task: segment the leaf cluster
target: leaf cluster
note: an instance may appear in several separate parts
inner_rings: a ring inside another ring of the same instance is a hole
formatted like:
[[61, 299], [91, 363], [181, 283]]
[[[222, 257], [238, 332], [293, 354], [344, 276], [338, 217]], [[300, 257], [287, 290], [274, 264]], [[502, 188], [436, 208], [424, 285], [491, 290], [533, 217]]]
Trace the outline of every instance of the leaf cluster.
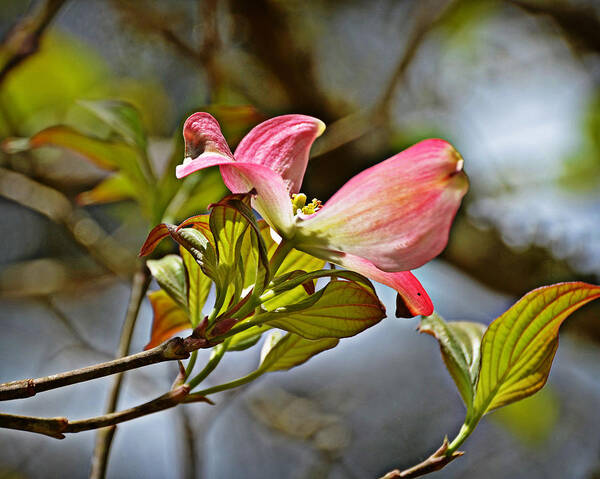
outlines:
[[90, 190], [79, 194], [76, 199], [80, 205], [100, 204], [132, 199], [138, 203], [144, 215], [153, 225], [165, 219], [180, 219], [197, 210], [204, 209], [210, 201], [219, 198], [225, 190], [218, 172], [204, 172], [182, 181], [175, 180], [175, 168], [183, 155], [183, 140], [179, 134], [175, 137], [172, 152], [161, 172], [156, 172], [157, 167], [150, 159], [149, 142], [138, 111], [128, 103], [116, 100], [101, 100], [97, 101], [80, 101], [79, 105], [95, 118], [96, 129], [92, 132], [69, 125], [54, 125], [40, 131], [28, 138], [9, 138], [2, 143], [5, 153], [14, 154], [50, 147], [63, 149], [80, 156], [107, 173], [105, 177]]
[[[266, 331], [272, 330], [263, 347], [259, 366], [251, 378], [266, 372], [290, 368], [304, 362], [316, 354], [336, 346], [341, 338], [353, 336], [385, 318], [385, 310], [369, 281], [357, 273], [325, 268], [324, 261], [276, 242], [265, 220], [256, 220], [250, 206], [250, 195], [231, 195], [210, 206], [210, 213], [191, 217], [177, 225], [161, 223], [150, 232], [140, 254], [149, 255], [165, 237], [170, 237], [179, 244], [179, 253], [148, 261], [148, 266], [161, 288], [149, 294], [154, 313], [151, 339], [146, 348], [154, 347], [182, 330], [193, 329], [192, 336], [203, 342], [203, 347], [236, 352], [256, 345]], [[214, 300], [207, 316], [201, 313], [210, 296]]]
[[558, 347], [558, 334], [561, 324], [571, 313], [591, 301], [600, 297], [600, 287], [582, 282], [570, 282], [541, 287], [528, 293], [486, 328], [482, 323], [463, 321], [446, 322], [437, 314], [422, 319], [419, 331], [434, 336], [439, 343], [443, 359], [467, 408], [465, 423], [455, 443], [450, 445], [449, 453], [453, 452], [472, 431], [484, 415], [498, 408], [515, 402], [530, 396], [543, 387], [547, 380], [555, 353]]

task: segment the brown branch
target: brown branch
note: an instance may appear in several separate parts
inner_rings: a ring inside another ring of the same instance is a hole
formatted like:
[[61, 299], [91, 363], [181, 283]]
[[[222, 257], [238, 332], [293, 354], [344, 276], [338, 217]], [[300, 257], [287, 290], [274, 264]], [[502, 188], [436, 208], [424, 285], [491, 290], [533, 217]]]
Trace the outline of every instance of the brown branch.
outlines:
[[383, 92], [373, 106], [367, 109], [347, 115], [328, 126], [326, 135], [315, 146], [312, 150], [311, 159], [328, 153], [363, 136], [370, 131], [386, 123], [389, 117], [389, 110], [396, 91], [404, 79], [407, 71], [427, 35], [443, 21], [445, 17], [458, 0], [444, 0], [442, 6], [438, 0], [434, 2], [426, 2], [418, 3], [418, 8], [416, 24], [411, 33], [407, 43], [400, 55], [392, 73]]
[[432, 2], [417, 2], [416, 25], [411, 32], [406, 46], [403, 53], [400, 57], [388, 82], [388, 84], [380, 98], [373, 108], [373, 113], [377, 116], [387, 118], [389, 109], [395, 93], [399, 85], [404, 78], [407, 70], [427, 35], [443, 20], [451, 8], [459, 0], [436, 0]]
[[194, 479], [198, 476], [197, 446], [196, 431], [192, 424], [192, 420], [186, 408], [179, 408], [178, 411], [180, 416], [183, 433], [179, 435], [182, 442], [182, 450], [181, 459], [184, 470], [183, 478]]
[[157, 36], [174, 49], [179, 52], [185, 57], [192, 60], [201, 66], [208, 59], [205, 50], [197, 50], [193, 48], [189, 42], [181, 38], [176, 32], [178, 28], [173, 29], [169, 26], [177, 22], [177, 17], [174, 13], [166, 14], [164, 12], [154, 9], [150, 4], [141, 2], [124, 2], [117, 0], [111, 0], [112, 5], [120, 15], [123, 21], [127, 26], [135, 28], [141, 32]]
[[134, 261], [134, 255], [126, 250], [100, 227], [83, 209], [75, 207], [62, 192], [33, 180], [25, 175], [5, 168], [0, 168], [0, 195], [40, 213], [56, 223], [63, 225], [77, 243], [86, 249], [97, 263], [104, 268], [120, 276], [128, 276], [133, 269]]
[[600, 53], [600, 37], [598, 33], [600, 30], [600, 18], [591, 2], [578, 4], [578, 2], [536, 2], [521, 0], [505, 0], [510, 4], [514, 5], [531, 15], [542, 15], [547, 17], [555, 23], [562, 31], [567, 38], [576, 49], [583, 50], [587, 50], [596, 53]]
[[[113, 428], [120, 423], [168, 409], [178, 405], [189, 395], [189, 386], [181, 385], [165, 394], [143, 404], [121, 411], [81, 420], [71, 421], [63, 417], [55, 418], [49, 418], [21, 416], [6, 414], [0, 414], [0, 427], [32, 432], [42, 434], [59, 439], [63, 439], [65, 433], [74, 433], [108, 427]], [[199, 401], [208, 402], [200, 397]]]
[[379, 478], [382, 479], [396, 479], [398, 478], [407, 479], [420, 477], [439, 470], [443, 468], [455, 459], [463, 455], [463, 451], [456, 451], [449, 455], [445, 455], [449, 444], [446, 437], [441, 447], [428, 458], [422, 462], [408, 469], [401, 471], [396, 469]]
[[101, 428], [114, 425], [173, 407], [180, 403], [189, 393], [189, 386], [182, 385], [177, 388], [151, 401], [135, 407], [121, 411], [107, 414], [93, 418], [69, 422], [64, 432], [72, 433]]
[[0, 82], [2, 82], [9, 72], [27, 58], [38, 51], [41, 37], [46, 29], [60, 9], [67, 0], [48, 0], [38, 5], [40, 6], [18, 21], [7, 34], [0, 46]]
[[300, 112], [313, 115], [328, 123], [338, 116], [338, 109], [330, 100], [324, 92], [318, 78], [315, 58], [310, 45], [301, 44], [293, 33], [294, 29], [290, 21], [290, 14], [285, 8], [284, 3], [271, 0], [229, 0], [234, 20], [239, 21], [248, 37], [248, 46], [262, 64], [273, 75], [292, 106]]
[[68, 421], [65, 417], [47, 418], [43, 418], [24, 416], [5, 414], [0, 414], [0, 427], [37, 433], [60, 439], [64, 439], [63, 431], [68, 426]]
[[152, 349], [114, 360], [66, 372], [35, 379], [26, 379], [0, 384], [0, 401], [31, 397], [38, 393], [123, 372], [129, 370], [161, 362], [188, 358], [191, 344], [182, 338], [176, 337]]

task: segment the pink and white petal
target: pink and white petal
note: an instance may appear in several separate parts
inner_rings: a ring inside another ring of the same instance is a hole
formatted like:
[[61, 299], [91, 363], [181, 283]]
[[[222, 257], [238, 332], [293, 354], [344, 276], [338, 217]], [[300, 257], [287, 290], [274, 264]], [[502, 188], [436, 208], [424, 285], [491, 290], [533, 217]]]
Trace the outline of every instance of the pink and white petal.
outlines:
[[264, 165], [236, 162], [230, 163], [224, 163], [220, 166], [221, 174], [226, 185], [233, 193], [244, 193], [255, 190], [256, 194], [252, 201], [253, 206], [268, 223], [273, 228], [283, 237], [290, 237], [294, 229], [292, 203], [284, 180], [275, 172]]
[[386, 272], [379, 269], [372, 263], [365, 259], [357, 256], [346, 254], [340, 260], [341, 265], [348, 269], [359, 273], [377, 282], [384, 284], [396, 290], [399, 296], [397, 302], [396, 317], [411, 317], [419, 315], [427, 316], [432, 314], [434, 310], [433, 304], [429, 296], [419, 281], [412, 272], [408, 271], [398, 272]]
[[205, 153], [215, 153], [233, 159], [231, 151], [221, 131], [219, 123], [212, 115], [204, 112], [197, 112], [187, 118], [183, 128], [183, 133], [185, 144], [185, 156], [190, 158], [195, 159]]
[[285, 183], [278, 174], [264, 165], [238, 162], [227, 156], [214, 153], [206, 152], [194, 159], [186, 158], [183, 164], [176, 166], [176, 178], [182, 178], [198, 170], [214, 166], [219, 166], [225, 185], [234, 193], [245, 193], [255, 190], [257, 195], [253, 200], [253, 207], [284, 237], [291, 236], [293, 229], [293, 214], [291, 200]]
[[223, 155], [215, 153], [206, 152], [193, 159], [188, 157], [184, 158], [184, 162], [176, 167], [176, 177], [179, 179], [183, 178], [199, 170], [213, 166], [221, 165], [225, 163], [234, 163], [233, 159]]
[[367, 259], [380, 269], [386, 271], [407, 271], [420, 266], [438, 255], [446, 246], [452, 221], [468, 188], [468, 180], [462, 169], [463, 161], [457, 151], [444, 140], [425, 140], [390, 158], [362, 172], [350, 180], [315, 214], [300, 222], [295, 241], [298, 248], [309, 252], [312, 248], [347, 253]]
[[[340, 254], [322, 258], [335, 263], [347, 269], [361, 274], [377, 282], [381, 283], [390, 287], [397, 291], [398, 295], [396, 305], [396, 317], [405, 317], [409, 318], [414, 316], [421, 315], [427, 316], [433, 313], [434, 307], [432, 302], [429, 296], [419, 281], [410, 271], [392, 272], [385, 272], [378, 268], [371, 262], [363, 258], [349, 254]], [[310, 253], [314, 254], [315, 250]]]
[[236, 161], [265, 165], [280, 175], [286, 184], [289, 193], [297, 193], [300, 189], [308, 161], [310, 148], [316, 138], [323, 133], [325, 126], [323, 122], [313, 117], [302, 115], [283, 115], [268, 120], [254, 127], [242, 140], [236, 149], [234, 154]]

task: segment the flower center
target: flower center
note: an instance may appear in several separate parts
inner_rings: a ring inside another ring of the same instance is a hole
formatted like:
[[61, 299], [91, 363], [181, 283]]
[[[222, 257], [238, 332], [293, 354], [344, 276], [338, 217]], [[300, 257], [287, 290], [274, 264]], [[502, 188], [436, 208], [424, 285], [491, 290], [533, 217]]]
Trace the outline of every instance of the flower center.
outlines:
[[294, 214], [302, 213], [308, 215], [313, 214], [319, 210], [322, 206], [321, 201], [315, 198], [309, 203], [306, 203], [307, 199], [306, 195], [302, 193], [292, 194], [291, 198]]

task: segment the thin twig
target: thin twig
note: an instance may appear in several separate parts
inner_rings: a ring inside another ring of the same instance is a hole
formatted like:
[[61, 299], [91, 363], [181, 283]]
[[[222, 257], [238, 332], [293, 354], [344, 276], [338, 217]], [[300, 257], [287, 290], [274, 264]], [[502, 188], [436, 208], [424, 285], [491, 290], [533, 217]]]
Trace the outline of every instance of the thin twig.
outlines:
[[5, 168], [0, 168], [0, 195], [35, 211], [64, 226], [76, 242], [86, 249], [97, 263], [104, 268], [122, 277], [130, 274], [133, 268], [134, 255], [126, 250], [101, 228], [96, 221], [87, 214], [83, 209], [75, 207], [62, 192], [33, 180], [25, 175]]
[[397, 469], [389, 472], [379, 479], [407, 479], [420, 477], [442, 469], [458, 457], [462, 456], [464, 453], [461, 451], [455, 451], [451, 453], [447, 453], [449, 444], [447, 438], [445, 438], [442, 445], [430, 457], [418, 464], [408, 469], [401, 471]]
[[25, 398], [33, 396], [38, 393], [119, 373], [157, 363], [179, 359], [185, 359], [190, 355], [185, 342], [182, 338], [174, 338], [169, 341], [149, 350], [110, 361], [70, 371], [35, 379], [26, 379], [0, 384], [0, 401]]
[[46, 29], [60, 9], [67, 0], [48, 0], [38, 5], [37, 8], [21, 19], [12, 27], [0, 46], [0, 51], [3, 62], [0, 66], [0, 83], [4, 80], [8, 73], [28, 57], [38, 51], [41, 37]]
[[[6, 414], [0, 414], [0, 427], [14, 429], [42, 434], [59, 439], [64, 438], [64, 433], [74, 433], [108, 427], [114, 428], [117, 424], [177, 406], [189, 395], [189, 385], [182, 385], [150, 401], [128, 409], [82, 420], [70, 421], [64, 417], [52, 418], [21, 416]], [[198, 401], [211, 402], [203, 398], [199, 398]]]
[[[141, 304], [151, 280], [151, 275], [144, 263], [141, 268], [133, 277], [131, 294], [124, 322], [122, 328], [117, 354], [118, 357], [126, 356], [129, 352], [133, 332]], [[96, 438], [94, 453], [91, 467], [90, 478], [100, 479], [105, 477], [110, 449], [115, 432], [115, 428], [109, 428], [98, 431]], [[109, 394], [105, 411], [109, 414], [116, 411], [124, 374], [120, 373], [114, 379]]]
[[197, 472], [198, 468], [197, 459], [197, 450], [196, 431], [191, 423], [192, 419], [186, 408], [178, 408], [179, 415], [180, 415], [183, 432], [180, 436], [183, 444], [182, 451], [182, 460], [184, 468], [184, 472], [183, 477], [187, 479], [194, 479], [198, 476]]
[[177, 33], [178, 28], [170, 28], [170, 25], [178, 23], [176, 14], [172, 13], [167, 14], [152, 7], [147, 3], [144, 4], [136, 2], [124, 2], [116, 0], [110, 0], [114, 7], [121, 16], [125, 24], [140, 31], [158, 36], [167, 44], [187, 58], [200, 65], [204, 64], [207, 59], [205, 50], [195, 50], [189, 42], [180, 37]]
[[328, 126], [327, 133], [320, 142], [316, 144], [312, 151], [311, 159], [330, 152], [361, 137], [365, 134], [387, 122], [392, 101], [399, 86], [404, 79], [408, 68], [414, 59], [425, 38], [434, 28], [440, 24], [457, 0], [446, 0], [441, 8], [431, 3], [418, 3], [418, 8], [416, 24], [411, 33], [406, 46], [399, 55], [397, 63], [388, 80], [387, 85], [377, 101], [369, 108], [353, 113], [339, 119]]

